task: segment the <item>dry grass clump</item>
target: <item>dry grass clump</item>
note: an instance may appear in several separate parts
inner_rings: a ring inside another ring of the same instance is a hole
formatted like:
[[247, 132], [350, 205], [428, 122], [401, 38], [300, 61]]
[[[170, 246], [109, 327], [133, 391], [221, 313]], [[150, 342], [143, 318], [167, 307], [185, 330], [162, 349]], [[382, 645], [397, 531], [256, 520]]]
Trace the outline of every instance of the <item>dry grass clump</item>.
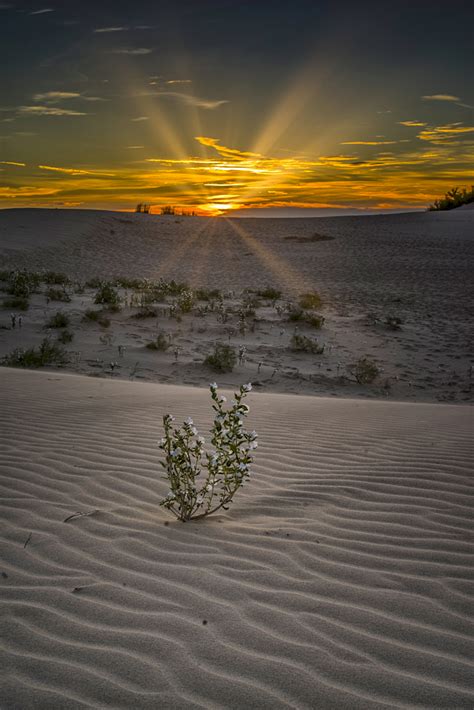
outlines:
[[298, 303], [299, 307], [305, 310], [308, 310], [320, 308], [322, 305], [322, 300], [320, 294], [315, 291], [313, 292], [305, 293], [300, 295]]
[[149, 305], [143, 307], [138, 311], [131, 316], [132, 318], [141, 320], [142, 319], [154, 318], [158, 316], [157, 310]]
[[320, 345], [318, 341], [301, 334], [294, 334], [290, 342], [290, 350], [297, 352], [306, 352], [314, 354], [322, 354], [324, 351], [325, 345]]
[[29, 306], [29, 302], [28, 298], [24, 297], [14, 296], [3, 300], [2, 305], [3, 308], [24, 311], [28, 310]]
[[111, 323], [110, 319], [100, 310], [90, 309], [86, 310], [82, 319], [83, 322], [94, 322], [98, 323], [101, 327], [108, 328]]
[[68, 315], [58, 310], [50, 319], [46, 324], [45, 328], [66, 328], [70, 323], [70, 319]]
[[71, 298], [65, 288], [61, 288], [49, 287], [45, 292], [45, 297], [51, 301], [66, 302], [70, 302]]
[[170, 343], [168, 337], [163, 333], [159, 333], [155, 339], [144, 346], [150, 350], [165, 352], [170, 347]]

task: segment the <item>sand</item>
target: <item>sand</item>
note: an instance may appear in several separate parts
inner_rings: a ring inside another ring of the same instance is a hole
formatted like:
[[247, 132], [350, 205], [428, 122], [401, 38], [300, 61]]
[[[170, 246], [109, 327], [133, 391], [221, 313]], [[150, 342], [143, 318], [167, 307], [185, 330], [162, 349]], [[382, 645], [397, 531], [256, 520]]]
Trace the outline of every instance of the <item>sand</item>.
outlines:
[[[0, 368], [1, 669], [0, 706], [6, 710], [248, 708], [291, 709], [474, 708], [472, 491], [473, 429], [470, 309], [474, 211], [324, 219], [210, 220], [68, 210], [0, 210], [0, 269], [63, 270], [72, 281], [67, 304], [48, 300], [44, 283], [31, 296], [21, 327], [11, 328], [11, 308], [0, 309], [0, 356], [56, 339], [59, 331], [44, 326], [59, 309], [69, 317], [73, 341], [65, 346], [69, 360], [62, 370], [51, 367], [41, 371]], [[204, 435], [212, 421], [207, 382], [216, 379], [225, 390], [251, 380], [249, 427], [258, 430], [259, 442], [250, 482], [239, 492], [231, 509], [197, 522], [180, 523], [158, 505], [169, 490], [159, 465], [163, 415], [192, 416]], [[156, 304], [153, 318], [138, 319], [133, 289], [120, 289], [121, 311], [108, 314], [110, 327], [82, 321], [97, 292], [84, 283], [93, 277], [177, 278], [195, 288], [221, 288], [229, 314], [225, 322], [202, 300], [178, 320], [168, 314], [172, 299]], [[321, 330], [289, 322], [281, 308], [304, 292], [316, 289], [323, 295]], [[217, 341], [246, 349], [245, 357], [231, 373], [215, 374], [202, 361]], [[283, 291], [277, 303], [263, 297], [242, 333], [238, 324], [244, 289], [270, 285]], [[348, 376], [347, 365], [362, 355], [377, 361], [381, 373], [372, 384], [359, 385]], [[295, 331], [326, 346], [321, 355], [293, 352], [289, 347]], [[145, 346], [162, 331], [172, 344], [167, 352], [151, 352]], [[391, 331], [383, 322], [387, 314], [403, 319], [401, 330]]]
[[[250, 379], [263, 391], [412, 401], [473, 402], [472, 313], [474, 307], [471, 268], [474, 256], [474, 213], [470, 211], [320, 219], [213, 219], [151, 216], [97, 211], [25, 210], [0, 210], [0, 269], [17, 268], [64, 271], [75, 283], [69, 288], [71, 303], [47, 302], [44, 287], [30, 298], [30, 308], [23, 316], [23, 329], [10, 330], [10, 308], [0, 309], [0, 358], [18, 348], [36, 347], [48, 333], [44, 326], [59, 309], [69, 315], [74, 339], [68, 347], [70, 372], [204, 386], [212, 375], [202, 362], [218, 340], [245, 350], [245, 360], [222, 381], [231, 387]], [[96, 289], [83, 287], [92, 277], [111, 278], [119, 276], [185, 281], [193, 288], [219, 288], [226, 296], [225, 304], [232, 312], [224, 324], [216, 313], [198, 314], [206, 304], [199, 303], [179, 321], [169, 317], [165, 304], [158, 304], [157, 317], [139, 321], [133, 318], [139, 308], [129, 306], [132, 291], [121, 290], [121, 298], [129, 304], [119, 313], [110, 314], [111, 327], [106, 330], [82, 322], [83, 313], [93, 305]], [[300, 323], [293, 323], [277, 310], [312, 289], [322, 293], [324, 327], [317, 331]], [[269, 286], [282, 290], [282, 296], [276, 304], [264, 298], [242, 333], [238, 316], [244, 289]], [[363, 356], [373, 360], [381, 372], [372, 385], [359, 387], [349, 372], [349, 366]], [[322, 355], [292, 351], [290, 342], [295, 332], [317, 340], [325, 349]], [[167, 353], [150, 353], [145, 347], [160, 331], [169, 338], [171, 345]], [[398, 317], [403, 323], [395, 332], [385, 325], [388, 317]]]
[[[170, 411], [182, 419], [190, 413], [203, 431], [211, 422], [207, 394], [203, 389], [4, 369], [0, 371], [2, 392], [1, 461], [2, 517], [2, 708], [11, 708], [385, 708], [470, 708], [474, 705], [472, 624], [468, 616], [472, 587], [472, 499], [470, 487], [472, 409], [464, 406], [399, 403], [252, 393], [250, 423], [259, 431], [260, 443], [251, 480], [236, 499], [232, 510], [200, 522], [181, 524], [157, 505], [167, 490], [158, 466], [161, 415]], [[94, 513], [63, 522], [72, 513]]]

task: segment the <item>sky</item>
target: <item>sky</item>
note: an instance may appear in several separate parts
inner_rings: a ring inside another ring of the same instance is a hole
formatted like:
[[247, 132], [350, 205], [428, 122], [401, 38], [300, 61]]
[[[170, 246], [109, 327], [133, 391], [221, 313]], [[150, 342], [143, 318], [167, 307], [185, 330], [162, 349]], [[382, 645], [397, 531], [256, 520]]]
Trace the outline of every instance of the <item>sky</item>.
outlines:
[[137, 203], [148, 203], [156, 213], [165, 205], [209, 215], [310, 215], [424, 208], [455, 185], [470, 186], [474, 180], [474, 1], [460, 0], [451, 5], [435, 0], [370, 1], [322, 0], [200, 0], [111, 1], [0, 0], [0, 207], [58, 207], [133, 210]]

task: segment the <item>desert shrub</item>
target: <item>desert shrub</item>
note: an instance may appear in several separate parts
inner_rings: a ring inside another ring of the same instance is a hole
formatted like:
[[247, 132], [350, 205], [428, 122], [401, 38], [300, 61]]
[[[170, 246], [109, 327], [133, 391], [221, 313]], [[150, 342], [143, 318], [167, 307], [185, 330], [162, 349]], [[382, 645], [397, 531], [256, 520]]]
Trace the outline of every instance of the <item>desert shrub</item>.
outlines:
[[282, 292], [272, 287], [267, 286], [263, 289], [257, 291], [257, 296], [273, 301], [279, 300], [282, 296]]
[[322, 300], [320, 294], [317, 292], [308, 292], [300, 295], [298, 303], [300, 308], [305, 310], [312, 309], [320, 308], [322, 304]]
[[136, 279], [125, 277], [119, 277], [115, 279], [115, 285], [123, 288], [128, 289], [139, 290], [147, 287], [148, 282], [143, 279]]
[[204, 363], [206, 365], [215, 371], [220, 372], [231, 372], [237, 363], [237, 356], [234, 348], [227, 344], [217, 343], [214, 348], [214, 352], [205, 358]]
[[191, 290], [184, 290], [178, 297], [177, 302], [177, 306], [182, 313], [189, 313], [192, 309], [194, 302], [194, 296]]
[[97, 277], [94, 277], [85, 282], [85, 286], [88, 288], [94, 289], [98, 289], [102, 286], [103, 280]]
[[70, 319], [68, 315], [58, 310], [55, 315], [50, 318], [45, 327], [50, 328], [66, 328], [70, 323]]
[[97, 291], [94, 301], [95, 304], [102, 304], [109, 305], [113, 306], [120, 305], [120, 298], [119, 294], [110, 282], [106, 282], [101, 284]]
[[16, 297], [11, 297], [3, 300], [2, 307], [6, 309], [12, 309], [24, 311], [28, 310], [29, 306], [29, 301], [27, 297], [20, 297], [14, 296]]
[[348, 372], [352, 375], [359, 384], [370, 384], [375, 380], [379, 373], [379, 369], [375, 362], [366, 357], [361, 357], [354, 363], [348, 365], [347, 368]]
[[319, 329], [323, 326], [325, 319], [323, 316], [303, 310], [303, 308], [298, 305], [292, 304], [288, 304], [286, 308], [288, 320], [292, 322], [302, 322], [313, 328]]
[[73, 341], [74, 335], [70, 330], [65, 329], [57, 336], [57, 341], [62, 344], [67, 344]]
[[320, 345], [317, 340], [314, 340], [304, 335], [298, 334], [293, 334], [290, 344], [290, 349], [294, 351], [307, 352], [315, 354], [323, 354], [325, 345]]
[[17, 349], [2, 359], [3, 366], [16, 367], [35, 368], [53, 364], [61, 365], [67, 363], [67, 356], [63, 348], [56, 342], [52, 341], [48, 338], [45, 338], [38, 348], [30, 348], [26, 350], [21, 349]]
[[298, 322], [304, 320], [305, 314], [302, 308], [293, 304], [287, 304], [287, 310], [288, 320], [292, 322]]
[[215, 414], [213, 426], [210, 432], [213, 449], [210, 453], [204, 453], [205, 439], [199, 435], [192, 419], [188, 418], [180, 428], [173, 427], [174, 417], [168, 414], [164, 416], [163, 421], [165, 435], [160, 443], [160, 449], [165, 453], [165, 460], [161, 462], [170, 488], [168, 495], [160, 504], [183, 522], [208, 516], [220, 509], [227, 510], [236, 492], [249, 478], [249, 467], [253, 460], [252, 453], [257, 447], [257, 435], [255, 431], [249, 433], [243, 427], [243, 421], [249, 410], [243, 400], [251, 388], [250, 384], [241, 386], [238, 392], [234, 392], [234, 401], [229, 409], [223, 409], [226, 398], [218, 395], [217, 384], [213, 383], [210, 388]]
[[142, 319], [153, 318], [157, 317], [158, 313], [157, 313], [156, 309], [152, 308], [151, 306], [147, 305], [135, 313], [131, 317], [135, 319]]
[[45, 291], [45, 297], [51, 301], [70, 302], [71, 298], [65, 289], [62, 289], [51, 287]]
[[103, 311], [99, 310], [89, 309], [86, 310], [82, 319], [83, 322], [95, 322], [104, 327], [110, 327], [110, 319], [105, 315]]
[[456, 208], [462, 205], [474, 202], [474, 186], [471, 186], [471, 189], [456, 187], [447, 192], [443, 198], [434, 202], [427, 210], [431, 211], [448, 210]]
[[218, 289], [198, 289], [194, 291], [194, 295], [196, 300], [205, 301], [209, 301], [213, 300], [222, 299], [222, 292]]
[[37, 290], [40, 284], [40, 276], [35, 272], [29, 272], [25, 270], [18, 271], [12, 271], [9, 276], [7, 290], [10, 295], [22, 298], [29, 298], [30, 295]]
[[52, 271], [47, 271], [41, 277], [43, 282], [48, 285], [60, 285], [65, 286], [70, 284], [70, 280], [67, 275], [63, 273]]
[[245, 290], [242, 295], [242, 308], [246, 310], [250, 310], [254, 311], [261, 306], [261, 301], [257, 294], [249, 290]]
[[307, 313], [304, 318], [304, 321], [307, 325], [319, 330], [324, 325], [325, 319], [323, 316], [311, 313]]
[[164, 352], [170, 347], [169, 339], [167, 337], [164, 333], [159, 333], [156, 338], [145, 346], [147, 349]]

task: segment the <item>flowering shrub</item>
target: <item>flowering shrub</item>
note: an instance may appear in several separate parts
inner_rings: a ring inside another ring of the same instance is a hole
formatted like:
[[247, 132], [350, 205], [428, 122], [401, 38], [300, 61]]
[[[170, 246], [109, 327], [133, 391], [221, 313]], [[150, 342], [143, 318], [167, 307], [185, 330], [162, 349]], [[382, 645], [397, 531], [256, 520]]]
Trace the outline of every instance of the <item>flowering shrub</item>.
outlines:
[[170, 490], [167, 496], [160, 504], [183, 522], [204, 517], [222, 509], [227, 510], [236, 492], [249, 478], [249, 466], [253, 460], [251, 452], [257, 448], [257, 435], [255, 431], [247, 432], [243, 427], [243, 421], [249, 410], [243, 400], [251, 388], [250, 384], [242, 385], [238, 393], [234, 393], [234, 398], [229, 409], [224, 409], [225, 397], [219, 395], [217, 383], [212, 383], [210, 389], [215, 415], [211, 435], [212, 452], [204, 452], [205, 439], [199, 435], [192, 419], [188, 418], [180, 428], [173, 427], [174, 417], [168, 414], [163, 417], [165, 435], [159, 444], [165, 455], [165, 461], [160, 462], [166, 471], [165, 479], [169, 482]]

